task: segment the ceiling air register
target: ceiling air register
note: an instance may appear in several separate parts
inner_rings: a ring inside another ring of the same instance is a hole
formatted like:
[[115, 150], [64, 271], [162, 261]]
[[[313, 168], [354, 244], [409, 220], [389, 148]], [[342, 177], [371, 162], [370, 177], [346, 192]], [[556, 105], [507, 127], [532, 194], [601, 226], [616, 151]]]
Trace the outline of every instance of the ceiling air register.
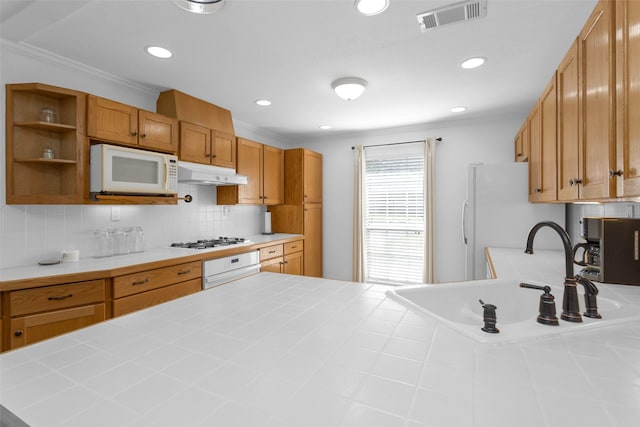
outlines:
[[487, 13], [487, 4], [486, 0], [472, 0], [454, 4], [425, 12], [418, 14], [417, 17], [422, 32], [442, 26], [459, 22], [485, 17]]

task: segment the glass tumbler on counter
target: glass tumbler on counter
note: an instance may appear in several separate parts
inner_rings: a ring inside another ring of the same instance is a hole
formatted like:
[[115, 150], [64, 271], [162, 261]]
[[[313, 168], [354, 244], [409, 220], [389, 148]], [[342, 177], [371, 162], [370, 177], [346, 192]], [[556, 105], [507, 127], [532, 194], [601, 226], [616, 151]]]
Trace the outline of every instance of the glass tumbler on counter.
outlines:
[[129, 252], [133, 253], [142, 252], [144, 251], [144, 235], [142, 227], [138, 226], [128, 229], [128, 246]]
[[110, 234], [107, 230], [96, 230], [94, 233], [96, 245], [96, 257], [109, 257], [113, 255], [113, 240]]
[[113, 236], [113, 247], [114, 247], [113, 251], [114, 255], [118, 255], [125, 254], [129, 253], [128, 240], [128, 234], [126, 230], [122, 228], [118, 228], [116, 229], [109, 229], [110, 234]]

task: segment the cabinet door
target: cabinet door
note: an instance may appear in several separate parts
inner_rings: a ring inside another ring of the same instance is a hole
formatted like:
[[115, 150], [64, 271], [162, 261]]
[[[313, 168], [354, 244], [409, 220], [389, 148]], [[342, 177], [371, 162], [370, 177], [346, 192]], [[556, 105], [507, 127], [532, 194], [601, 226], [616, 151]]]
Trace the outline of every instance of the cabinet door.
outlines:
[[634, 1], [626, 1], [616, 3], [616, 25], [617, 29], [616, 58], [617, 81], [618, 85], [617, 108], [617, 168], [611, 172], [615, 178], [617, 187], [616, 192], [617, 197], [625, 197], [640, 196], [640, 54], [640, 33], [636, 30], [640, 25], [640, 2]]
[[323, 256], [322, 251], [323, 245], [322, 238], [323, 234], [322, 219], [322, 205], [318, 204], [306, 204], [303, 209], [304, 233], [305, 238], [304, 243], [304, 275], [309, 276], [322, 277], [323, 267]]
[[277, 258], [273, 258], [264, 262], [261, 262], [261, 266], [260, 271], [265, 272], [282, 273], [284, 264], [283, 257], [279, 257]]
[[242, 138], [237, 138], [237, 172], [248, 177], [248, 184], [238, 186], [238, 198], [237, 203], [246, 204], [262, 204], [262, 161], [263, 157], [262, 144]]
[[283, 273], [287, 274], [298, 275], [302, 275], [304, 270], [303, 259], [303, 252], [295, 252], [284, 256]]
[[557, 148], [556, 126], [557, 116], [556, 81], [554, 76], [544, 92], [532, 114], [530, 122], [530, 141], [531, 145], [530, 162], [530, 201], [535, 202], [545, 202], [557, 200], [556, 166]]
[[516, 136], [514, 141], [515, 149], [515, 162], [527, 162], [529, 157], [529, 139], [527, 122], [525, 122], [518, 132]]
[[40, 341], [85, 327], [105, 320], [105, 303], [78, 307], [15, 318], [10, 319], [10, 327], [9, 348], [13, 349]]
[[263, 150], [263, 196], [264, 204], [275, 205], [284, 203], [284, 151], [275, 147], [264, 145]]
[[211, 132], [208, 128], [186, 122], [180, 122], [180, 131], [179, 156], [180, 160], [191, 162], [206, 164], [210, 164], [211, 160]]
[[223, 167], [236, 168], [236, 137], [233, 135], [214, 130], [212, 133], [212, 154], [211, 152], [212, 159], [211, 163], [214, 165]]
[[581, 130], [579, 159], [580, 199], [600, 199], [612, 196], [615, 192], [614, 180], [609, 178], [609, 170], [615, 167], [614, 91], [614, 39], [613, 10], [614, 2], [600, 0], [579, 36], [579, 48], [581, 80], [580, 102]]
[[579, 82], [579, 66], [577, 41], [575, 41], [565, 56], [558, 68], [557, 74], [558, 110], [558, 148], [557, 152], [558, 160], [558, 178], [557, 182], [558, 192], [558, 200], [566, 201], [577, 200], [579, 196], [579, 185], [575, 184], [579, 176], [578, 166], [579, 140], [579, 130], [580, 126], [578, 106]]
[[163, 115], [142, 110], [139, 110], [138, 114], [139, 126], [139, 135], [138, 144], [142, 147], [150, 148], [172, 153], [176, 153], [178, 145], [178, 124], [177, 120]]
[[133, 145], [137, 144], [138, 126], [138, 122], [137, 109], [131, 106], [95, 96], [89, 94], [88, 98], [87, 111], [88, 124], [87, 122], [88, 136], [99, 140], [119, 142]]
[[321, 154], [306, 150], [304, 152], [304, 175], [303, 179], [304, 185], [304, 203], [322, 203], [322, 197], [323, 161]]

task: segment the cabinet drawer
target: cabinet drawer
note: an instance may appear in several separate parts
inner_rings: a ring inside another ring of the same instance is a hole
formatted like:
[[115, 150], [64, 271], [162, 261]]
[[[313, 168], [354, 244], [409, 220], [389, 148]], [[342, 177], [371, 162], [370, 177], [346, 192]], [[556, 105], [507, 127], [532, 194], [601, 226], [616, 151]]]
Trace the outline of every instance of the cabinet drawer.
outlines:
[[79, 329], [105, 320], [105, 303], [88, 305], [15, 318], [10, 320], [10, 325], [9, 348], [13, 349], [37, 342]]
[[260, 249], [260, 259], [261, 261], [277, 257], [281, 257], [284, 253], [283, 244], [278, 244], [280, 245], [276, 245], [265, 247]]
[[201, 278], [201, 262], [197, 261], [196, 262], [181, 264], [173, 266], [155, 269], [132, 274], [114, 277], [113, 282], [113, 298], [118, 298], [143, 292], [188, 280]]
[[284, 244], [284, 255], [289, 254], [301, 251], [303, 251], [304, 247], [304, 241], [300, 240], [300, 241], [291, 242], [287, 243]]
[[10, 317], [39, 312], [57, 310], [69, 307], [101, 302], [105, 302], [105, 281], [102, 279], [90, 281], [72, 283], [15, 291], [10, 292]]
[[156, 305], [165, 302], [200, 291], [202, 288], [202, 282], [200, 278], [152, 290], [123, 298], [113, 301], [113, 317], [119, 316]]

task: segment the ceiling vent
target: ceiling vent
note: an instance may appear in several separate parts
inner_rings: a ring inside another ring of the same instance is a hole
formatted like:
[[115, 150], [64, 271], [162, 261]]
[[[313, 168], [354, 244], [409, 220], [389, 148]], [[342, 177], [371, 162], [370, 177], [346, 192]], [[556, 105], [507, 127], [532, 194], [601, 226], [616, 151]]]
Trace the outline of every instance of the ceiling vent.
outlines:
[[472, 0], [454, 4], [440, 8], [418, 14], [417, 17], [422, 32], [442, 26], [458, 22], [466, 21], [486, 16], [487, 12], [487, 4], [486, 0]]

